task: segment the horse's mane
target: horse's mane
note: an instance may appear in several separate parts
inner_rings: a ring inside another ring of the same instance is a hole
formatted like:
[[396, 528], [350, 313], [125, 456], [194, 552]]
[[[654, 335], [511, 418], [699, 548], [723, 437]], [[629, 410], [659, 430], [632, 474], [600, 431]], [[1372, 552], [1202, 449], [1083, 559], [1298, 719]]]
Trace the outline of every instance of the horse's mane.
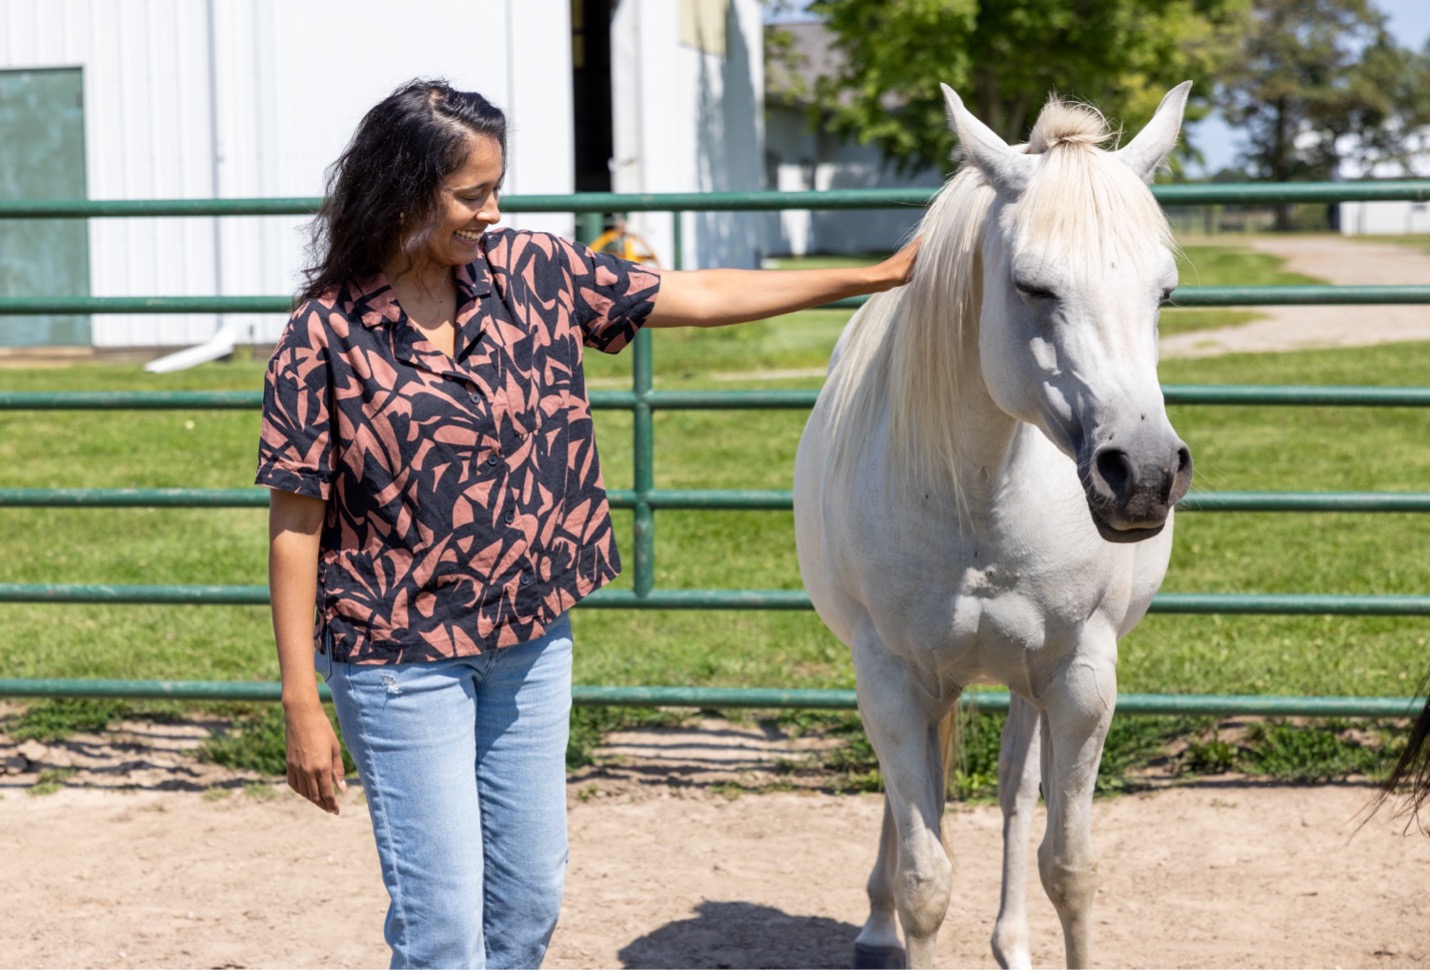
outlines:
[[[995, 193], [980, 171], [970, 164], [950, 180], [936, 197], [917, 228], [922, 241], [912, 280], [904, 288], [873, 296], [841, 343], [830, 379], [839, 378], [829, 405], [835, 484], [854, 483], [853, 469], [874, 440], [886, 400], [888, 408], [888, 457], [894, 486], [947, 485], [958, 493], [957, 447], [961, 437], [962, 398], [958, 383], [966, 343], [975, 342], [982, 300], [982, 246]], [[1090, 271], [1112, 257], [1121, 260], [1143, 260], [1151, 242], [1171, 246], [1171, 232], [1163, 213], [1139, 176], [1100, 147], [1112, 138], [1106, 119], [1090, 106], [1064, 102], [1054, 95], [1044, 107], [1022, 152], [1044, 156], [1028, 187], [1013, 206], [1003, 227], [1017, 248], [1034, 247], [1060, 262]]]

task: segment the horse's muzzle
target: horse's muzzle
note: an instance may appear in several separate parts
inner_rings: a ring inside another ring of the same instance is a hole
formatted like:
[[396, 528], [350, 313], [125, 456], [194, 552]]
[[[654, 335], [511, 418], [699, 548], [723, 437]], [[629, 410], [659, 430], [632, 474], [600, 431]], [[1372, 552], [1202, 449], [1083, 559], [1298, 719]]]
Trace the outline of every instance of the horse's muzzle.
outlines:
[[1183, 441], [1173, 440], [1169, 448], [1130, 450], [1108, 445], [1097, 451], [1082, 470], [1082, 479], [1093, 521], [1100, 535], [1107, 541], [1119, 543], [1136, 542], [1156, 535], [1163, 529], [1173, 507], [1186, 494], [1191, 482], [1193, 466], [1190, 451]]

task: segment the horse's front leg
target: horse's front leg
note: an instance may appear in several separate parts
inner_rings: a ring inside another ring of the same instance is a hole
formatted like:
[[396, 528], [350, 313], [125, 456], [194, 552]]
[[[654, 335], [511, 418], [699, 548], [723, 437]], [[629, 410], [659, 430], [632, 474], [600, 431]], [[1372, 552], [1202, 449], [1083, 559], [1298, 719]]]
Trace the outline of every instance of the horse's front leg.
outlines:
[[1048, 822], [1037, 860], [1043, 885], [1059, 916], [1064, 932], [1067, 968], [1086, 968], [1090, 963], [1091, 911], [1097, 887], [1097, 865], [1091, 842], [1092, 799], [1104, 741], [1112, 718], [1116, 699], [1115, 644], [1110, 640], [1106, 653], [1080, 653], [1066, 662], [1042, 696], [1046, 719], [1043, 729], [1043, 786]]
[[899, 935], [895, 897], [896, 877], [898, 862], [898, 835], [889, 801], [886, 795], [877, 857], [866, 887], [871, 912], [855, 941], [854, 969], [904, 969], [907, 965], [907, 958]]
[[1035, 705], [1013, 694], [1001, 739], [998, 776], [998, 798], [1003, 817], [1003, 870], [1000, 906], [992, 937], [992, 949], [996, 960], [1004, 968], [1031, 968], [1030, 933], [1026, 909], [1026, 897], [1031, 856], [1031, 830], [1041, 776], [1039, 745], [1041, 717]]
[[891, 822], [897, 859], [893, 877], [893, 903], [904, 932], [907, 964], [912, 968], [934, 968], [937, 933], [947, 911], [952, 886], [952, 867], [941, 838], [945, 782], [940, 743], [939, 724], [947, 705], [930, 697], [926, 684], [908, 663], [890, 654], [874, 636], [856, 637], [853, 653], [858, 680], [858, 702], [863, 723], [877, 755], [884, 780], [887, 820], [881, 846], [881, 860], [870, 880], [871, 916], [856, 942], [856, 958], [886, 944], [892, 926], [880, 914], [887, 911], [887, 897], [881, 895], [888, 883], [889, 826]]

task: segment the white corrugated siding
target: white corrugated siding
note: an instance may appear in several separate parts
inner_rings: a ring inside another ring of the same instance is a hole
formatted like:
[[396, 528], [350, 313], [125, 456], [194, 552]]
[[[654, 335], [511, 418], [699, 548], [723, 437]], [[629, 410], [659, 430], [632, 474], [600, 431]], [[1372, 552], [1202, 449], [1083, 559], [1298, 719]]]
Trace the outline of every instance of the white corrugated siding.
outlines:
[[[758, 0], [621, 0], [612, 23], [615, 158], [613, 189], [630, 193], [754, 191], [763, 188], [763, 29]], [[685, 267], [752, 266], [779, 224], [776, 213], [725, 212], [683, 214]], [[642, 213], [631, 215], [630, 226], [650, 243], [663, 261], [671, 262], [674, 229], [669, 213]], [[722, 44], [712, 38], [706, 49], [682, 43], [682, 27], [691, 30], [693, 21], [708, 29], [720, 20], [711, 11], [722, 14], [725, 31]]]
[[[88, 195], [95, 199], [319, 196], [326, 171], [367, 109], [408, 78], [446, 76], [456, 87], [481, 91], [510, 114], [512, 125], [507, 193], [568, 193], [573, 185], [568, 0], [311, 0], [124, 0], [0, 0], [0, 69], [75, 67], [84, 69]], [[91, 290], [95, 296], [289, 294], [295, 290], [304, 258], [300, 216], [268, 218], [109, 218], [90, 221]], [[93, 318], [95, 346], [188, 345], [206, 340], [220, 324], [218, 315], [107, 315]], [[276, 341], [284, 316], [236, 316], [259, 342]], [[510, 223], [568, 233], [573, 229], [569, 215], [507, 215]]]

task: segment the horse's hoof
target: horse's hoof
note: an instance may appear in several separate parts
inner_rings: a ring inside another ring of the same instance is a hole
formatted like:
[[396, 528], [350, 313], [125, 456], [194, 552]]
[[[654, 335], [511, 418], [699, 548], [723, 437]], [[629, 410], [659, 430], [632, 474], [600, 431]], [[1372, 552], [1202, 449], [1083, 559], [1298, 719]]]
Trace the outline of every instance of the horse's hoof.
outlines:
[[902, 947], [883, 945], [866, 945], [855, 942], [853, 969], [907, 969], [906, 953]]

